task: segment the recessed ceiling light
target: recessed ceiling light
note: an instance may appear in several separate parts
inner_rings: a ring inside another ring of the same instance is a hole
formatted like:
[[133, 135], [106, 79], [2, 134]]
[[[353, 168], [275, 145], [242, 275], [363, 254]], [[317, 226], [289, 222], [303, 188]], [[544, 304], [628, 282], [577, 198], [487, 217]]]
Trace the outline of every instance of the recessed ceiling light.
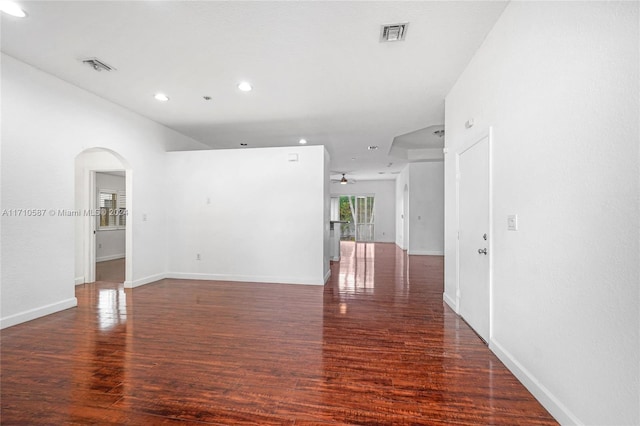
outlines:
[[245, 92], [248, 92], [252, 90], [252, 85], [249, 83], [245, 81], [242, 82], [238, 84], [238, 89]]
[[165, 102], [169, 100], [169, 98], [166, 94], [162, 93], [156, 93], [154, 96], [155, 99], [162, 102]]
[[372, 145], [370, 146], [368, 146], [368, 150], [377, 150], [378, 148], [378, 146]]
[[27, 15], [25, 11], [21, 9], [19, 5], [13, 2], [9, 1], [0, 1], [0, 11], [15, 17], [22, 18], [26, 17]]
[[300, 144], [304, 145], [307, 144], [307, 140], [305, 139], [300, 139], [299, 141], [299, 145]]

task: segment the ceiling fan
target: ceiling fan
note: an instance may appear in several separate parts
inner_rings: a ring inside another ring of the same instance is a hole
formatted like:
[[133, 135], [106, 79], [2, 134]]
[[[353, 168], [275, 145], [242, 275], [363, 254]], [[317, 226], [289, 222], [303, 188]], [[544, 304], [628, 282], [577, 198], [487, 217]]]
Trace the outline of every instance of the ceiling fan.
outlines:
[[353, 179], [348, 179], [345, 177], [346, 173], [338, 172], [337, 173], [342, 175], [342, 177], [338, 179], [339, 178], [335, 178], [331, 179], [332, 184], [333, 183], [346, 184], [353, 184], [357, 182]]

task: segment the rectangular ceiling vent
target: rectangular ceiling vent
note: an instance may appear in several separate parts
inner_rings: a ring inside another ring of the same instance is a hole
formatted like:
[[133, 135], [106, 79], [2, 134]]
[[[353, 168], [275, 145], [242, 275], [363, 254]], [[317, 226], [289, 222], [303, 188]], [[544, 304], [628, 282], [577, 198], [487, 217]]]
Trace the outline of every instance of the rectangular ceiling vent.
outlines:
[[380, 42], [386, 42], [403, 41], [405, 38], [409, 23], [407, 21], [406, 23], [390, 24], [381, 26], [380, 38]]
[[82, 59], [82, 62], [90, 66], [95, 70], [99, 72], [103, 70], [107, 71], [111, 71], [115, 70], [115, 68], [111, 66], [96, 58], [85, 58], [87, 59]]

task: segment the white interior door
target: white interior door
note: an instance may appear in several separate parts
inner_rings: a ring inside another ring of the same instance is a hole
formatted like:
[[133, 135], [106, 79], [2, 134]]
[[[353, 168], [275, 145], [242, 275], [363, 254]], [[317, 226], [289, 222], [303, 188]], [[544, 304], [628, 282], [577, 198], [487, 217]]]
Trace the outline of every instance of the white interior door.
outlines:
[[459, 259], [459, 313], [476, 332], [482, 338], [488, 343], [490, 332], [490, 257], [489, 246], [490, 216], [489, 135], [459, 154]]

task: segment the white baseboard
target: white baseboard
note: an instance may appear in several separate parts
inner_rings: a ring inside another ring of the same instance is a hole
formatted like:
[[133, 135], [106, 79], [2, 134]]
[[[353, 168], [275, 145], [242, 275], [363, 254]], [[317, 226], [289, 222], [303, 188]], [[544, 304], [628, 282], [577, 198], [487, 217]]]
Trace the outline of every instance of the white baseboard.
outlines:
[[51, 304], [29, 310], [5, 317], [0, 319], [0, 329], [2, 329], [39, 318], [48, 315], [77, 306], [77, 299], [74, 297]]
[[81, 285], [85, 283], [85, 277], [83, 276], [79, 277], [76, 277], [75, 280], [75, 285]]
[[408, 253], [410, 255], [427, 255], [438, 256], [442, 256], [444, 255], [444, 251], [440, 251], [420, 250], [409, 250]]
[[318, 279], [310, 278], [279, 277], [269, 276], [237, 275], [217, 274], [191, 273], [183, 273], [174, 272], [166, 274], [166, 278], [181, 279], [206, 280], [219, 281], [249, 282], [272, 283], [290, 284], [313, 285], [325, 285], [323, 278]]
[[125, 254], [123, 253], [121, 254], [110, 255], [106, 256], [96, 257], [96, 262], [100, 262], [113, 260], [125, 258]]
[[585, 425], [565, 406], [534, 376], [523, 366], [500, 344], [495, 339], [491, 339], [489, 347], [504, 364], [549, 412], [560, 424]]
[[124, 281], [124, 288], [133, 288], [158, 281], [167, 278], [167, 273], [161, 273], [141, 278], [136, 280], [130, 281]]
[[326, 284], [329, 279], [331, 275], [331, 271], [329, 268], [325, 274], [324, 279], [324, 283], [322, 284]]
[[456, 301], [450, 297], [447, 293], [443, 293], [443, 299], [446, 304], [455, 312], [458, 313]]

